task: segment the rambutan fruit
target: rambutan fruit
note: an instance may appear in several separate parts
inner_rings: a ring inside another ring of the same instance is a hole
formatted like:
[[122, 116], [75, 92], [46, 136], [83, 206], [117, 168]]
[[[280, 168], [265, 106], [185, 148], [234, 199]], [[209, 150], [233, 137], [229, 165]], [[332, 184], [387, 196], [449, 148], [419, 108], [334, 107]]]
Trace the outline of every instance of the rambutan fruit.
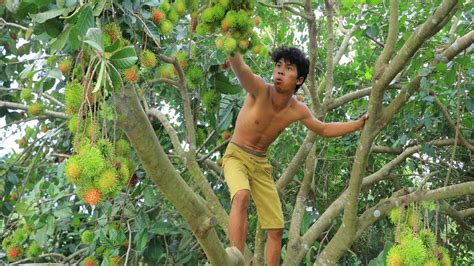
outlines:
[[36, 241], [33, 241], [29, 246], [27, 250], [27, 254], [28, 258], [32, 259], [36, 258], [40, 255], [42, 251], [41, 248]]
[[79, 119], [78, 115], [73, 115], [69, 118], [68, 123], [68, 128], [71, 133], [75, 134], [77, 132], [79, 124]]
[[26, 240], [28, 236], [28, 232], [27, 232], [26, 228], [22, 227], [24, 228], [19, 228], [16, 230], [14, 232], [12, 236], [13, 236], [13, 241], [16, 243], [21, 243]]
[[249, 41], [244, 39], [242, 40], [240, 40], [239, 43], [239, 47], [243, 50], [244, 50], [248, 49], [249, 45]]
[[419, 227], [421, 223], [420, 217], [420, 213], [412, 208], [410, 208], [408, 213], [408, 217], [407, 222], [408, 224], [412, 229], [419, 228]]
[[421, 231], [420, 229], [419, 236], [420, 240], [422, 241], [425, 247], [429, 249], [435, 247], [436, 245], [436, 238], [434, 234], [434, 233], [427, 229], [422, 229]]
[[445, 248], [441, 246], [439, 246], [436, 248], [436, 252], [439, 253], [439, 259], [441, 266], [450, 266], [451, 264], [451, 262], [448, 250]]
[[79, 160], [77, 156], [71, 156], [67, 161], [65, 167], [65, 174], [68, 179], [68, 181], [74, 184], [76, 184], [80, 177], [81, 176], [82, 168], [80, 164]]
[[101, 202], [102, 200], [102, 194], [99, 189], [92, 187], [83, 192], [85, 193], [83, 195], [83, 200], [87, 203], [92, 206], [94, 206]]
[[21, 91], [20, 95], [21, 99], [27, 103], [30, 103], [33, 98], [33, 94], [31, 88], [23, 88]]
[[86, 177], [96, 177], [101, 173], [105, 166], [105, 161], [99, 149], [89, 145], [85, 145], [80, 148], [79, 155], [79, 160], [82, 171], [82, 175]]
[[213, 17], [213, 21], [219, 21], [223, 19], [225, 15], [225, 9], [219, 4], [217, 4], [212, 7]]
[[98, 189], [103, 193], [108, 193], [113, 191], [117, 188], [118, 182], [117, 178], [118, 180], [117, 172], [112, 168], [103, 171], [100, 176], [96, 180], [96, 184]]
[[171, 65], [167, 64], [165, 65], [161, 65], [158, 69], [158, 73], [157, 73], [159, 77], [172, 79], [175, 76], [174, 71], [174, 67]]
[[248, 28], [250, 19], [249, 20], [249, 16], [247, 12], [243, 10], [239, 10], [237, 14], [236, 25], [238, 28], [243, 30], [244, 31]]
[[152, 10], [151, 15], [152, 20], [158, 25], [163, 21], [165, 17], [165, 12], [167, 12], [163, 10], [158, 8], [156, 8]]
[[116, 160], [116, 166], [118, 166], [118, 170], [123, 184], [127, 184], [130, 176], [130, 172], [128, 162], [125, 158], [121, 157], [117, 157]]
[[403, 264], [403, 257], [399, 246], [397, 245], [393, 245], [395, 246], [392, 246], [388, 253], [386, 261], [386, 265], [389, 266], [402, 266]]
[[216, 46], [218, 49], [222, 49], [224, 41], [224, 37], [218, 37], [215, 41]]
[[88, 137], [92, 140], [95, 140], [98, 136], [100, 132], [100, 127], [97, 122], [90, 122], [89, 120], [89, 124], [88, 122], [86, 128], [86, 133]]
[[65, 75], [66, 75], [70, 69], [72, 63], [70, 59], [65, 59], [58, 63], [58, 68], [64, 76]]
[[179, 15], [175, 8], [170, 8], [172, 9], [168, 12], [167, 17], [167, 18], [171, 23], [176, 24], [179, 20]]
[[254, 22], [255, 26], [259, 26], [259, 25], [261, 22], [261, 18], [258, 16], [257, 15], [254, 19]]
[[122, 39], [122, 33], [120, 28], [118, 24], [116, 23], [110, 23], [106, 25], [105, 25], [103, 29], [103, 35], [106, 35], [110, 41], [110, 43], [109, 45], [114, 43], [118, 40]]
[[199, 0], [186, 0], [186, 4], [187, 8], [191, 11], [196, 11], [199, 7]]
[[115, 155], [114, 153], [114, 149], [111, 142], [109, 140], [105, 139], [99, 139], [97, 142], [97, 147], [100, 151], [104, 159], [113, 159]]
[[161, 34], [166, 35], [170, 35], [172, 33], [173, 29], [173, 25], [170, 21], [165, 19], [160, 24], [160, 30]]
[[184, 0], [177, 0], [174, 2], [174, 6], [175, 8], [177, 13], [181, 16], [183, 16], [185, 14], [186, 8], [186, 4]]
[[115, 147], [116, 154], [119, 156], [123, 156], [126, 157], [130, 155], [131, 149], [129, 142], [124, 139], [121, 139], [116, 142]]
[[129, 68], [124, 70], [123, 74], [124, 74], [125, 79], [131, 83], [136, 83], [138, 80], [138, 67], [135, 65]]
[[214, 22], [214, 13], [212, 7], [207, 7], [209, 8], [204, 9], [201, 15], [201, 18], [203, 22], [210, 23]]
[[119, 256], [113, 256], [115, 257], [110, 257], [109, 262], [110, 262], [110, 266], [117, 266], [121, 265], [122, 261], [121, 257]]
[[260, 45], [256, 45], [252, 47], [252, 52], [255, 54], [260, 54], [261, 50], [262, 50], [262, 46]]
[[188, 56], [185, 51], [179, 51], [178, 53], [177, 51], [176, 57], [178, 61], [179, 64], [183, 70], [186, 69], [187, 66]]
[[431, 257], [427, 259], [426, 259], [423, 264], [423, 266], [440, 266], [440, 263], [437, 258]]
[[196, 34], [200, 36], [204, 36], [205, 35], [207, 31], [206, 32], [206, 28], [205, 24], [201, 23], [199, 23], [196, 27]]
[[204, 78], [204, 73], [200, 67], [196, 65], [191, 65], [186, 72], [186, 77], [188, 81], [195, 85], [201, 83]]
[[214, 90], [208, 90], [202, 97], [202, 102], [207, 111], [211, 113], [215, 113], [217, 112], [219, 108], [220, 98], [220, 94]]
[[84, 244], [88, 245], [92, 243], [94, 239], [94, 233], [90, 230], [85, 230], [81, 235], [81, 240]]
[[422, 265], [422, 264], [425, 259], [427, 255], [427, 253], [422, 241], [418, 238], [412, 236], [412, 237], [404, 239], [401, 243], [400, 245], [401, 253], [403, 256], [403, 260], [404, 264], [409, 265]]
[[87, 257], [82, 263], [82, 266], [94, 266], [98, 265], [94, 257], [92, 256]]
[[153, 68], [157, 63], [157, 59], [155, 54], [149, 50], [144, 50], [141, 55], [140, 60], [141, 58], [141, 64], [146, 68]]
[[230, 0], [220, 0], [218, 1], [219, 3], [222, 7], [227, 8], [229, 6]]
[[400, 214], [400, 208], [395, 208], [391, 210], [389, 216], [390, 219], [393, 224], [397, 224], [400, 217], [399, 218]]
[[8, 248], [6, 254], [7, 252], [7, 257], [9, 261], [13, 261], [18, 259], [19, 258], [21, 254], [21, 250], [20, 247], [16, 246], [12, 246]]
[[170, 10], [171, 6], [169, 2], [169, 0], [165, 0], [163, 1], [162, 1], [159, 7], [163, 12], [168, 12]]
[[41, 101], [37, 101], [29, 106], [28, 111], [29, 115], [32, 116], [37, 116], [41, 115], [44, 111], [44, 106]]
[[229, 54], [235, 50], [237, 45], [237, 43], [235, 39], [231, 37], [226, 37], [223, 44], [223, 48], [224, 52], [229, 53]]
[[78, 113], [83, 101], [84, 91], [84, 89], [82, 85], [78, 83], [74, 82], [73, 83], [69, 83], [66, 85], [64, 95], [65, 93], [65, 105], [66, 113], [71, 115], [72, 114]]

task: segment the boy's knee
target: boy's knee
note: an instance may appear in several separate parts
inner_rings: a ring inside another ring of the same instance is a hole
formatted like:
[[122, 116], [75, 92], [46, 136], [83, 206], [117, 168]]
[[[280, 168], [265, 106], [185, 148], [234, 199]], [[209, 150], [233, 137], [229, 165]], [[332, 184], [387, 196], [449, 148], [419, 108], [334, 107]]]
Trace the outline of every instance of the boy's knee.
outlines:
[[281, 239], [283, 234], [283, 230], [282, 228], [280, 229], [267, 229], [268, 237], [270, 238], [274, 238]]
[[235, 207], [242, 209], [247, 209], [249, 205], [250, 199], [250, 191], [245, 189], [241, 190], [240, 190], [234, 195], [232, 203], [232, 206]]

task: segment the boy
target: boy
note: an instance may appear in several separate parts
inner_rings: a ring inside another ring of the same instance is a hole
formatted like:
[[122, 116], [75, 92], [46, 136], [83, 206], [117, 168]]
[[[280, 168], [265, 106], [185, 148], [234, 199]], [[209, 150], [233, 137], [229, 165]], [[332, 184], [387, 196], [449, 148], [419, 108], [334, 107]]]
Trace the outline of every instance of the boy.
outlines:
[[231, 245], [236, 247], [243, 253], [247, 231], [247, 211], [251, 195], [255, 202], [261, 227], [267, 230], [266, 256], [268, 265], [279, 265], [284, 222], [279, 196], [272, 178], [272, 168], [266, 158], [266, 151], [269, 146], [290, 123], [300, 120], [307, 128], [324, 137], [337, 137], [362, 128], [367, 118], [367, 114], [355, 121], [343, 123], [324, 123], [314, 117], [308, 107], [293, 96], [305, 80], [309, 70], [309, 61], [301, 50], [296, 48], [280, 47], [273, 52], [271, 56], [275, 64], [273, 75], [273, 84], [266, 84], [261, 77], [253, 74], [251, 70], [244, 62], [241, 54], [237, 53], [229, 56], [228, 60], [241, 85], [248, 92], [243, 106], [237, 118], [234, 133], [223, 157], [223, 168], [225, 179], [230, 191], [232, 202], [229, 224], [229, 233]]

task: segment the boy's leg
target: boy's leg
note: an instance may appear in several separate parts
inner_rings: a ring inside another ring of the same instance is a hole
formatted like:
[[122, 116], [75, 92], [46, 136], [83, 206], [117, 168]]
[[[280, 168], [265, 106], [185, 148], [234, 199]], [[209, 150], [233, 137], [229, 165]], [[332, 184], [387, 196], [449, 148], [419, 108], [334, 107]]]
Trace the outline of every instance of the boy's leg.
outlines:
[[283, 229], [267, 229], [267, 234], [266, 253], [267, 265], [269, 266], [280, 265], [281, 248], [282, 244], [282, 239]]
[[250, 191], [246, 189], [242, 189], [237, 192], [233, 198], [232, 203], [229, 220], [229, 232], [230, 244], [238, 248], [243, 254], [244, 250], [247, 232], [247, 210], [249, 205], [250, 199]]

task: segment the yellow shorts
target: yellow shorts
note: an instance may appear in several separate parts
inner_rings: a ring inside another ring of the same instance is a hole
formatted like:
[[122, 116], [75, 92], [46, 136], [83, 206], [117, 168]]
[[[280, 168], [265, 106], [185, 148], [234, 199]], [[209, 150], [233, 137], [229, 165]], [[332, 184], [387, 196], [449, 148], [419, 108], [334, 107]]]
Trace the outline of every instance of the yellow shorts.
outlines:
[[255, 155], [247, 152], [235, 144], [229, 143], [223, 158], [223, 168], [225, 179], [231, 195], [231, 200], [238, 191], [244, 189], [249, 190], [256, 205], [257, 213], [259, 218], [260, 226], [264, 229], [279, 229], [284, 227], [284, 222], [280, 199], [274, 182], [272, 176], [272, 167], [264, 156]]

